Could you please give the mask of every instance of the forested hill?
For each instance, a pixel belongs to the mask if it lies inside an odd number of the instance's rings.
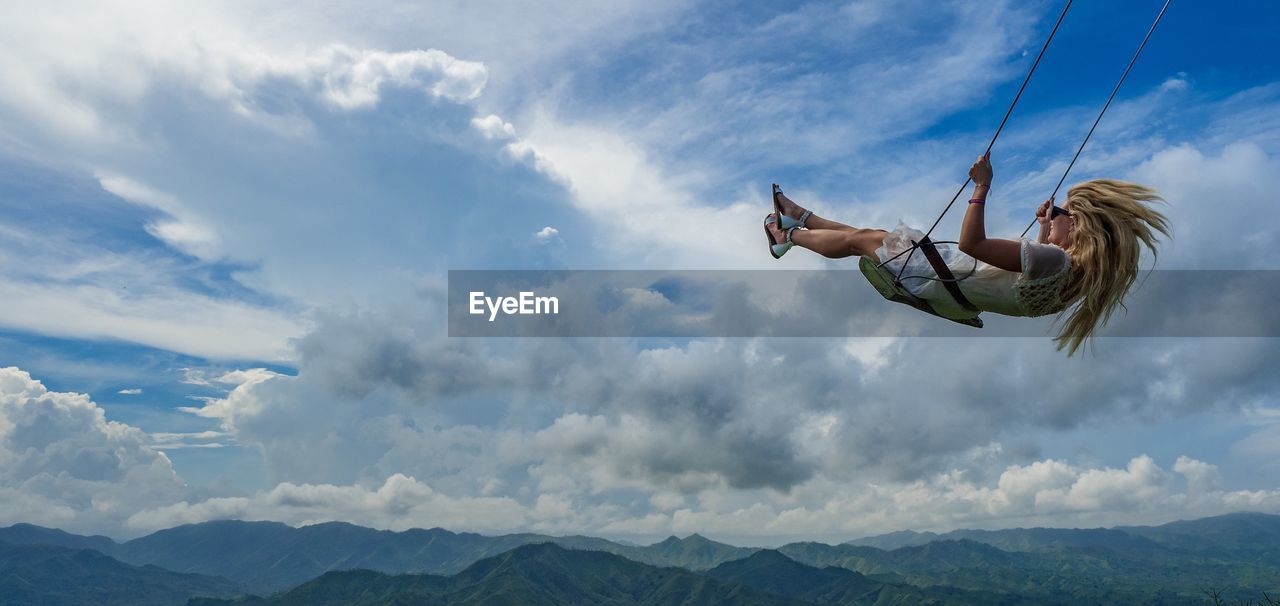
[[[396,593],[403,583],[444,583],[427,588],[434,601],[463,586],[469,570],[496,557],[533,558],[540,565],[596,558],[624,574],[650,578],[660,570],[681,587],[736,587],[734,596],[829,604],[864,603],[868,595],[893,603],[914,600],[930,603],[1204,603],[1204,590],[1217,588],[1233,599],[1261,599],[1263,590],[1280,596],[1280,515],[1235,514],[1155,526],[1102,529],[1018,529],[991,531],[963,530],[940,534],[902,532],[840,544],[794,543],[768,550],[733,546],[695,535],[639,546],[582,536],[554,537],[532,534],[488,536],[437,529],[388,532],[336,522],[296,528],[273,522],[222,521],[180,526],[121,543],[99,536],[84,536],[23,524],[0,529],[0,540],[10,556],[0,559],[0,593],[11,597],[5,604],[142,603],[180,603],[194,596],[287,595],[313,582],[388,583],[386,592]],[[571,570],[536,578],[586,592],[594,581]],[[96,601],[76,602],[96,585],[123,590]],[[561,551],[520,550],[526,545],[550,543]],[[376,572],[376,576],[342,576],[353,569]],[[628,600],[639,598],[620,595],[609,599]]]

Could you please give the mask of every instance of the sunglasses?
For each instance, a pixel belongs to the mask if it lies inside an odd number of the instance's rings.
[[[1059,216],[1064,216],[1071,217],[1073,213],[1055,205],[1051,207],[1050,218],[1051,219],[1057,218]]]

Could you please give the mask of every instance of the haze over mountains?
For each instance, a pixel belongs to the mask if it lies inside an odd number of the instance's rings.
[[[589,603],[870,604],[948,604],[1205,603],[1203,589],[1216,588],[1244,600],[1280,593],[1280,515],[1242,513],[1151,527],[1100,529],[1017,529],[994,531],[961,530],[943,534],[900,532],[838,544],[794,543],[771,549],[736,547],[693,535],[640,547],[584,536],[558,537],[530,534],[487,536],[436,529],[390,532],[335,522],[297,528],[274,522],[219,521],[175,527],[125,542],[21,524],[0,529],[0,595],[4,604],[181,604],[197,596],[206,605],[239,595],[271,596],[243,599],[235,603],[270,604],[498,604],[518,596],[520,603]]]

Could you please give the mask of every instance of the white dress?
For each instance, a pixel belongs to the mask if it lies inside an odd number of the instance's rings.
[[[1064,306],[1058,294],[1069,273],[1070,259],[1066,252],[1056,245],[1039,243],[1024,237],[1021,241],[1021,272],[1008,271],[975,259],[960,251],[954,244],[934,244],[940,255],[957,279],[961,291],[979,310],[1012,316],[1038,316],[1061,311]],[[911,276],[939,277],[920,250],[913,254],[905,253],[883,266],[896,277],[910,255],[910,260],[901,278],[902,285],[914,295],[927,301],[939,314],[953,318],[969,318],[975,315],[958,304],[940,281]],[[888,235],[877,252],[878,264],[910,248],[912,239],[919,241],[925,234],[900,222]]]

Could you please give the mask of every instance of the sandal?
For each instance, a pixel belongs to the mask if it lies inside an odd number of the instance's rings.
[[[769,226],[775,223],[776,219],[774,213],[766,216],[764,223],[764,227],[770,247],[770,253],[775,259],[779,259],[789,250],[796,245],[790,237],[795,230],[800,229],[798,224],[786,229],[785,236],[785,241],[781,243],[777,242],[769,228]]]
[[[774,209],[778,217],[781,217],[781,227],[784,229],[791,229],[797,227],[804,228],[808,218],[812,215],[811,211],[805,209],[799,219],[794,219],[786,215],[783,211],[782,206],[778,200],[778,195],[782,193],[780,186],[775,183],[772,185],[773,193],[772,197]]]

